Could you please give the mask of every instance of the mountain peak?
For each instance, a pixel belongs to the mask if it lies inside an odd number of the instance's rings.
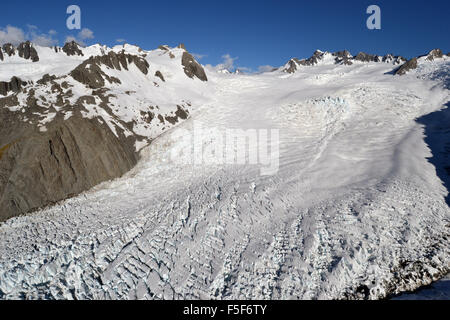
[[[368,63],[369,62],[374,62],[381,63],[379,62],[390,63],[396,65],[405,63],[407,61],[404,57],[388,54],[384,56],[370,54],[363,52],[359,52],[355,57],[347,50],[339,51],[332,53],[326,51],[316,50],[310,58],[300,60],[297,58],[292,58],[284,67],[283,71],[289,73],[293,73],[301,66],[313,66],[318,64],[321,62],[329,64],[344,65],[352,65],[356,62]],[[441,51],[437,49],[437,50],[430,52],[431,57],[442,57]],[[334,57],[334,61],[329,59],[329,56]]]
[[[437,58],[441,58],[443,57],[443,53],[441,49],[434,49],[430,51],[427,56],[427,60],[432,61]]]
[[[80,56],[84,56],[84,55],[79,44],[73,40],[71,41],[66,43],[62,49],[68,56],[73,56],[77,55]]]
[[[0,61],[3,61],[6,55],[10,57],[16,55],[16,52],[17,53],[19,57],[28,60],[32,60],[30,61],[35,62],[39,61],[39,57],[37,52],[33,45],[30,41],[27,41],[20,43],[16,49],[11,43],[8,43],[4,44],[2,48],[0,48]],[[2,51],[4,51],[5,55],[4,55]]]

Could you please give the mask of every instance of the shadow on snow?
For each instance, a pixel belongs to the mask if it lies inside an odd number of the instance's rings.
[[[437,174],[442,181],[449,192],[450,192],[450,102],[448,102],[445,108],[421,117],[416,120],[419,123],[425,125],[425,141],[431,150],[433,156],[428,160],[436,167]],[[445,200],[450,207],[450,193]]]

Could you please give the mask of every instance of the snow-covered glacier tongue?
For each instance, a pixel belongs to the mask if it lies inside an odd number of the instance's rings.
[[[354,57],[347,51],[332,53],[318,51],[308,60],[291,59],[285,67],[261,74],[231,74],[204,68],[181,45],[177,48],[161,47],[151,52],[127,45],[110,48],[97,45],[85,49],[73,43],[61,48],[42,48],[24,44],[21,55],[11,47],[1,49],[0,68],[4,91],[0,100],[0,116],[7,115],[34,128],[30,137],[44,135],[45,148],[50,155],[49,165],[65,167],[63,173],[82,179],[77,173],[92,153],[83,148],[85,140],[94,146],[104,140],[104,153],[111,152],[108,146],[123,146],[120,159],[131,159],[128,167],[121,172],[96,181],[72,197],[24,216],[12,218],[0,224],[0,299],[381,299],[416,289],[444,277],[450,270],[450,210],[446,201],[448,194],[448,114],[445,107],[450,100],[448,85],[449,57],[434,50],[428,55],[410,61],[391,55],[381,57],[362,53]],[[279,150],[278,170],[270,175],[261,175],[261,164],[183,161],[183,156],[203,150],[214,150],[220,141],[211,132],[238,130],[245,132],[279,131],[278,139],[269,139],[268,150]],[[14,140],[0,144],[0,174],[15,171],[8,160],[31,146]],[[103,128],[96,139],[80,136],[70,119],[88,120],[85,130]],[[46,187],[65,182],[44,173],[52,167],[38,166],[36,172],[48,178]],[[2,200],[17,194],[1,190]],[[7,190],[20,190],[24,184],[16,183]],[[197,127],[208,133],[196,138]],[[53,139],[46,139],[50,131],[58,133]],[[24,181],[16,170],[15,181]],[[100,160],[102,171],[110,167]],[[0,139],[14,136],[2,132]]]

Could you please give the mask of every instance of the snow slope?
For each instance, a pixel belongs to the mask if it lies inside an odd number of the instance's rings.
[[[448,192],[428,159],[433,153],[424,141],[424,126],[415,119],[438,110],[450,100],[449,92],[423,68],[403,77],[389,75],[392,64],[362,63],[346,66],[326,64],[301,68],[294,74],[286,74],[280,71],[258,75],[228,75],[209,73],[208,91],[191,98],[198,106],[191,114],[191,118],[158,138],[142,152],[142,160],[135,169],[124,177],[101,185],[86,193],[34,214],[9,220],[0,226],[0,298],[137,299],[306,299],[382,298],[426,285],[448,273],[450,248],[449,241],[450,212],[445,200]],[[258,165],[190,165],[172,160],[173,151],[190,153],[196,143],[210,146],[215,140],[193,141],[178,138],[193,130],[198,122],[207,128],[280,129],[280,141],[272,141],[272,148],[280,147],[279,171],[274,175],[262,176]],[[449,68],[449,59],[439,59],[440,68]],[[162,73],[171,74],[169,68]]]

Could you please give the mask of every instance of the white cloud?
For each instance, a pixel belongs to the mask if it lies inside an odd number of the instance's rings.
[[[6,28],[0,28],[0,44],[10,43],[14,45],[17,45],[25,41],[25,34],[23,30],[19,28],[8,25]]]
[[[47,35],[43,34],[39,35],[35,34],[31,39],[31,43],[32,42],[37,45],[41,46],[48,47],[52,46],[57,45],[58,41],[55,39],[53,39],[51,35]]]
[[[94,32],[87,28],[84,28],[79,32],[78,37],[79,39],[84,40],[89,39],[93,39],[94,37]]]
[[[192,53],[192,55],[195,59],[200,60],[208,56],[204,54],[200,54]]]
[[[65,43],[69,42],[74,41],[83,46],[85,46],[86,45],[85,40],[92,39],[94,39],[94,32],[91,30],[87,28],[83,28],[78,34],[77,36],[70,35],[66,37],[65,42]]]
[[[56,31],[52,30],[51,30],[47,33],[40,33],[40,31],[38,27],[33,25],[27,25],[28,29],[27,38],[36,45],[48,47],[53,46],[58,44],[58,40],[52,37],[56,35]]]
[[[30,24],[27,24],[27,28],[30,30],[38,30],[38,27],[34,25]]]
[[[77,39],[75,37],[71,36],[67,36],[65,40],[65,43],[75,41],[76,43]]]
[[[235,65],[235,61],[238,60],[238,57],[233,58],[230,54],[226,54],[222,56],[223,62],[215,66],[210,65],[206,65],[206,68],[217,71],[224,70],[224,69],[230,71],[228,72],[233,72],[235,68],[236,69]]]
[[[38,26],[28,24],[26,33],[23,29],[9,25],[5,28],[0,28],[0,44],[10,43],[16,46],[25,41],[28,40],[38,45],[43,46],[52,46],[57,44],[59,42],[52,36],[56,35],[56,31],[50,29],[49,33],[40,33]]]
[[[256,70],[252,69],[252,68],[240,66],[236,64],[236,61],[240,58],[236,57],[232,57],[230,54],[226,54],[222,56],[223,61],[217,65],[213,66],[209,64],[205,66],[208,69],[213,72],[214,71],[228,70],[230,72],[238,71],[242,73],[261,73],[274,71],[275,67],[268,65],[259,66]]]
[[[127,41],[124,39],[118,38],[120,39],[116,39],[116,42],[119,43],[124,43]]]
[[[234,67],[235,68],[234,64],[237,59],[238,61],[238,57],[234,58],[229,54],[222,55],[223,63],[219,64],[217,67],[221,69],[225,69],[229,71],[233,71]]]
[[[273,71],[275,68],[275,67],[268,65],[262,65],[264,66],[259,66],[258,68],[258,72],[260,73],[269,72]]]

